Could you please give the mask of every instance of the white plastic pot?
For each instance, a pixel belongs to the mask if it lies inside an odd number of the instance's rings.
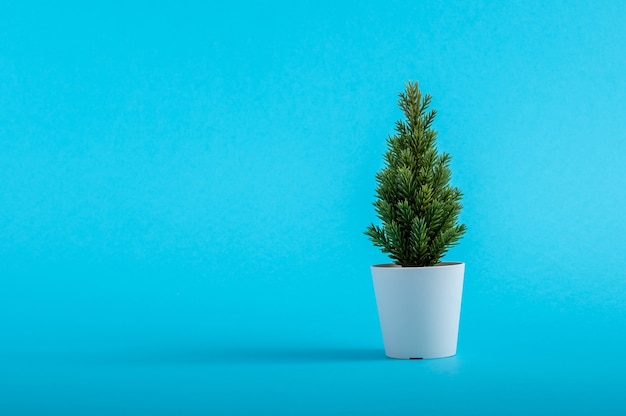
[[[449,357],[456,355],[465,263],[457,262],[444,262],[432,267],[403,267],[393,264],[380,264],[371,267],[376,299],[386,355],[391,358],[406,359],[421,359]]]

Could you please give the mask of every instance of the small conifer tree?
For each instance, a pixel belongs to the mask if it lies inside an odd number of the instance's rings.
[[[376,175],[377,186],[376,193],[377,199],[373,204],[382,225],[370,225],[365,233],[375,245],[401,266],[432,266],[437,264],[450,247],[456,244],[466,230],[465,225],[457,223],[461,208],[462,191],[450,185],[450,155],[444,152],[438,153],[436,146],[437,132],[431,128],[437,110],[428,110],[432,96],[420,92],[417,82],[408,81],[404,92],[400,93],[398,104],[403,111],[406,119],[396,122],[395,134],[387,138],[387,150],[384,156],[385,166]]]

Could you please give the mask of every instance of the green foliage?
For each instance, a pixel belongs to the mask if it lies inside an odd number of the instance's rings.
[[[462,208],[461,202],[462,192],[449,184],[451,176],[449,153],[438,153],[436,146],[437,132],[431,128],[437,110],[428,110],[432,98],[427,94],[422,95],[417,84],[408,81],[404,92],[400,93],[398,103],[406,118],[397,122],[395,128],[396,134],[387,138],[387,150],[384,156],[385,166],[376,175],[377,187],[376,192],[377,200],[373,203],[378,217],[382,222],[382,226],[370,225],[365,232],[371,241],[398,264],[404,266],[432,266],[437,264],[450,247],[456,244],[466,230],[465,224],[458,224],[458,217]]]

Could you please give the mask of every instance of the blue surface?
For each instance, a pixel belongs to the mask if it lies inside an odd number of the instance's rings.
[[[490,414],[626,414],[626,281],[625,277],[626,76],[626,7],[624,2],[387,2],[230,3],[226,5],[170,4],[1,4],[0,11],[0,413],[4,415],[149,415]],[[466,192],[462,217],[470,231],[447,259],[467,262],[458,356],[424,362],[385,359],[368,266],[387,260],[362,234],[373,215],[374,173],[381,167],[386,138],[401,115],[395,100],[407,79],[419,80],[423,90],[433,95],[441,148],[453,155],[453,182]]]

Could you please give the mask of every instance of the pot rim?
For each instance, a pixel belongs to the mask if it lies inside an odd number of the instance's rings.
[[[387,268],[410,269],[423,269],[436,268],[449,267],[453,267],[461,265],[464,265],[464,262],[448,261],[444,262],[441,262],[433,266],[409,266],[405,267],[394,263],[375,264],[370,267],[377,268]]]

